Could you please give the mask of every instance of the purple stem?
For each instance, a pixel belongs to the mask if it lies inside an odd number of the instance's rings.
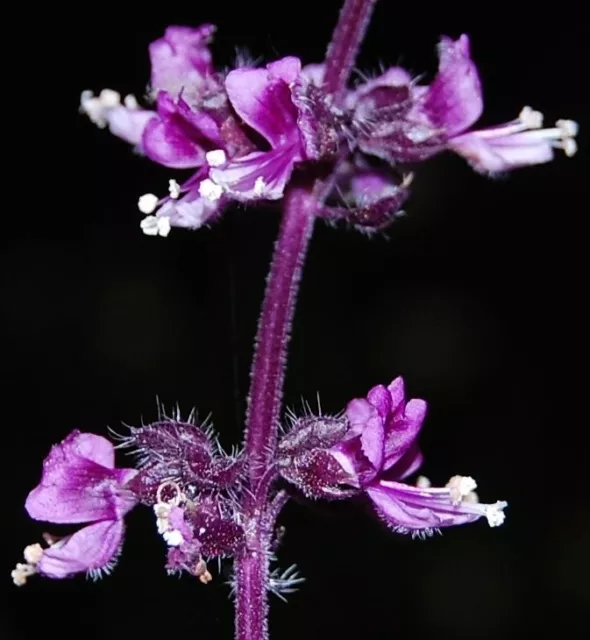
[[[245,441],[249,480],[244,507],[247,548],[235,561],[236,611],[236,640],[268,640],[268,608],[269,562],[274,522],[285,501],[283,496],[268,505],[268,490],[276,476],[273,465],[283,392],[283,384],[290,330],[304,261],[313,229],[315,215],[325,196],[326,183],[290,186],[285,195],[282,221],[272,260],[259,323],[252,366]],[[344,90],[358,50],[377,0],[345,0],[327,55],[326,66],[326,80],[328,91],[338,97]]]
[[[345,90],[348,79],[371,18],[377,0],[345,0],[341,10],[338,23],[327,51],[324,84],[328,93],[334,94],[336,102],[340,100]]]
[[[310,188],[291,187],[285,195],[283,218],[271,265],[257,334],[255,352],[251,372],[251,384],[248,405],[246,443],[251,491],[256,494],[259,490],[262,478],[266,476],[274,458],[280,409],[282,398],[284,374],[289,336],[303,263],[313,228],[315,210],[317,205]]]

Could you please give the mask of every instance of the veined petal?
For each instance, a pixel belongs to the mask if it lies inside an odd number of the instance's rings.
[[[504,501],[488,505],[465,499],[455,500],[452,496],[452,490],[448,488],[436,489],[415,487],[391,481],[380,481],[370,486],[366,490],[381,518],[393,528],[404,530],[422,530],[464,524],[486,516],[491,527],[501,525],[504,519],[503,509],[508,505]]]
[[[244,201],[264,199],[273,200],[280,199],[283,195],[285,187],[291,176],[295,163],[302,159],[298,145],[291,145],[282,147],[266,152],[255,152],[232,160],[223,167],[211,168],[210,175],[213,181],[219,185],[233,198],[240,201]]]
[[[119,478],[122,471],[128,471],[127,478],[131,477],[132,470],[113,470],[112,445],[98,436],[74,432],[61,443],[53,446],[43,465],[43,472],[40,484],[28,494],[25,506],[30,516],[34,519],[57,523],[76,523],[89,522],[104,519],[115,519],[121,517],[135,505],[136,501],[131,493],[121,488]],[[109,467],[104,466],[95,460],[105,462]]]
[[[220,144],[219,129],[212,117],[205,113],[193,110],[183,99],[173,100],[171,96],[165,92],[161,92],[158,96],[158,117],[150,121],[144,132],[142,141],[144,150],[147,156],[154,161],[166,166],[174,168],[191,168],[201,166],[205,161],[206,148]]]
[[[94,572],[109,571],[120,550],[122,544],[124,531],[124,524],[122,520],[100,522],[87,526],[70,536],[55,543],[43,552],[42,556],[36,567],[39,573],[51,578],[62,579],[81,572]]]
[[[367,395],[368,402],[378,411],[379,415],[383,418],[387,417],[391,410],[392,406],[391,396],[387,389],[382,385],[378,385],[370,390]]]
[[[288,57],[270,64],[264,69],[235,69],[227,75],[225,83],[229,98],[235,110],[245,123],[265,138],[273,148],[292,143],[298,135],[297,126],[297,110],[291,98],[290,84],[294,82],[301,70],[301,64],[298,58]]]
[[[474,131],[454,138],[449,143],[450,148],[464,157],[476,171],[484,173],[497,173],[521,167],[545,163],[551,161],[554,156],[554,151],[551,141],[532,138],[525,133],[505,137],[498,139],[489,139],[481,138]]]
[[[426,414],[427,406],[426,402],[420,399],[412,399],[406,405],[401,415],[396,414],[387,422],[385,430],[385,453],[384,470],[388,469],[398,462],[405,453],[409,450],[416,440],[421,428]]]
[[[429,118],[434,125],[445,129],[447,135],[451,136],[464,131],[474,123],[481,115],[483,108],[483,103],[481,85],[477,69],[470,56],[469,38],[463,34],[458,40],[454,41],[446,37],[442,38],[439,47],[439,71],[433,83],[429,86],[426,96],[424,108]]]
[[[207,83],[213,75],[212,57],[208,46],[215,31],[215,26],[206,23],[195,29],[181,26],[171,26],[167,28],[163,37],[151,43],[149,47],[152,68],[151,81],[152,89],[156,91],[166,91],[175,97],[179,97],[181,93],[191,103],[198,100],[207,87]]]

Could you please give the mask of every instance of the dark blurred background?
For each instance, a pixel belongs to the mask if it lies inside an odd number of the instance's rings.
[[[318,225],[307,264],[294,329],[286,389],[286,404],[295,407],[320,393],[323,410],[334,412],[375,384],[404,374],[410,396],[428,399],[429,412],[421,440],[426,459],[422,472],[438,484],[458,473],[476,477],[482,501],[508,500],[506,525],[495,530],[480,522],[423,542],[392,534],[353,505],[289,504],[281,519],[287,530],[280,556],[283,567],[296,562],[308,582],[286,605],[272,597],[271,637],[282,640],[334,638],[520,638],[553,631],[564,637],[582,627],[590,604],[588,535],[590,510],[586,485],[587,441],[586,239],[583,222],[588,214],[588,165],[585,150],[588,108],[585,52],[590,32],[573,14],[571,2],[545,13],[521,3],[422,5],[381,0],[358,64],[364,71],[399,63],[430,78],[436,67],[435,47],[440,35],[470,34],[485,90],[484,125],[509,121],[527,104],[544,112],[548,126],[559,117],[580,121],[579,155],[491,180],[475,175],[462,160],[447,153],[421,166],[406,214],[383,238],[368,239],[354,232]],[[108,87],[142,96],[149,74],[148,45],[170,24],[216,23],[219,28],[213,49],[219,67],[231,64],[238,46],[265,60],[293,53],[307,63],[321,60],[340,6],[339,0],[305,0],[277,3],[216,1],[211,3],[47,7],[5,26],[3,148],[6,159],[1,264],[2,312],[4,531],[0,636],[7,640],[53,635],[62,638],[232,638],[232,611],[223,575],[206,587],[187,578],[167,579],[163,566],[165,549],[147,509],[131,513],[123,556],[112,576],[96,584],[80,578],[62,581],[34,579],[18,590],[8,576],[25,548],[51,526],[29,520],[22,503],[38,480],[48,448],[75,428],[99,433],[156,418],[156,400],[211,415],[225,445],[239,442],[254,331],[279,214],[276,210],[231,210],[210,229],[192,233],[174,229],[168,239],[143,236],[136,198],[146,192],[165,193],[170,172],[133,155],[129,147],[77,114],[80,91]]]

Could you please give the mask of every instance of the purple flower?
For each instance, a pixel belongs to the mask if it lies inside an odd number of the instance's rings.
[[[189,104],[195,107],[200,106],[203,100],[219,93],[219,82],[212,63],[212,57],[209,46],[216,29],[214,25],[205,24],[195,28],[180,26],[169,26],[166,30],[164,36],[148,45],[151,63],[151,88],[155,98],[160,91],[165,91],[174,98],[182,97]]]
[[[54,445],[44,462],[41,482],[27,497],[25,507],[32,518],[58,524],[91,523],[73,534],[61,539],[46,536],[51,545],[45,550],[39,545],[30,545],[25,551],[26,565],[19,565],[12,575],[17,584],[34,572],[52,578],[64,578],[80,572],[86,572],[95,576],[110,571],[122,545],[124,530],[123,517],[137,504],[136,496],[124,486],[138,473],[133,469],[115,468],[114,447],[108,440],[99,436],[75,430],[59,445]]]
[[[346,414],[350,427],[345,439],[331,448],[331,452],[349,476],[348,484],[362,490],[370,499],[378,515],[395,531],[416,533],[421,536],[442,527],[472,522],[485,515],[491,527],[499,525],[504,521],[503,510],[508,503],[480,504],[473,492],[477,484],[469,477],[454,476],[444,488],[431,488],[424,478],[416,487],[400,482],[418,469],[422,462],[422,456],[416,443],[426,412],[426,403],[419,399],[406,400],[403,380],[399,376],[387,387],[380,385],[370,390],[366,398],[354,399],[347,405]]]
[[[296,163],[304,159],[305,155],[302,137],[298,124],[299,112],[293,101],[293,88],[301,76],[301,64],[299,58],[287,57],[267,65],[265,69],[245,68],[231,71],[226,78],[225,87],[231,104],[241,119],[268,143],[268,150],[254,152],[238,157],[210,170],[211,179],[235,199],[243,201],[258,199],[280,199]]]
[[[576,153],[577,124],[570,120],[558,120],[554,128],[542,129],[542,115],[526,106],[517,119],[504,125],[480,130],[469,130],[482,114],[483,102],[480,78],[470,54],[469,38],[463,34],[457,41],[443,36],[439,45],[439,71],[433,82],[428,87],[414,83],[407,72],[397,66],[363,85],[348,97],[348,106],[354,110],[353,125],[358,135],[359,148],[364,152],[375,155],[389,162],[405,162],[425,159],[445,149],[451,149],[463,156],[477,171],[494,173],[551,161],[554,148],[562,148],[569,157]]]

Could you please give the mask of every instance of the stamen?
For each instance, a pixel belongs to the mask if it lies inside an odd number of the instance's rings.
[[[459,504],[463,499],[477,488],[477,484],[473,478],[460,476],[456,475],[450,479],[446,486],[449,490],[450,496],[454,504]]]
[[[176,180],[172,179],[170,180],[169,181],[169,189],[170,197],[173,199],[178,199],[180,195],[181,191],[180,186]]]
[[[95,96],[92,91],[86,90],[82,92],[81,96],[80,107],[81,111],[87,114],[91,121],[95,123],[99,128],[103,128],[107,126],[107,120],[106,115],[108,111],[121,105],[120,93],[109,89],[103,89],[99,96]]]
[[[427,477],[423,476],[419,476],[416,481],[416,487],[422,489],[427,489],[431,487],[431,482]]]
[[[151,236],[158,236],[166,237],[169,235],[171,228],[170,219],[167,217],[148,216],[141,221],[140,226],[144,233],[145,234]]]
[[[26,583],[28,578],[36,573],[36,568],[29,564],[17,563],[16,568],[11,572],[11,576],[15,585],[18,586],[24,586]]]
[[[142,214],[150,214],[154,212],[158,205],[159,200],[157,196],[151,193],[146,193],[139,198],[138,203],[138,207]]]
[[[139,108],[139,105],[137,100],[134,95],[128,94],[130,95],[125,96],[124,101],[124,105],[127,109],[131,110],[135,110]]]
[[[24,553],[24,558],[28,564],[32,565],[36,565],[41,559],[43,555],[43,549],[39,543],[29,545],[25,548]]]
[[[207,178],[200,183],[199,188],[199,192],[202,197],[206,198],[211,201],[214,202],[220,199],[223,193],[223,188],[219,185],[211,180],[212,179]]]
[[[488,521],[489,526],[492,527],[500,526],[505,520],[505,515],[503,511],[507,506],[507,502],[503,501],[499,501],[494,504],[486,506],[485,515]]]
[[[529,106],[525,106],[521,111],[518,118],[521,123],[528,129],[535,129],[543,127],[543,114],[539,111],[534,110]]]
[[[225,152],[221,149],[211,151],[207,152],[205,157],[208,165],[212,167],[218,167],[226,163],[227,159]]]

